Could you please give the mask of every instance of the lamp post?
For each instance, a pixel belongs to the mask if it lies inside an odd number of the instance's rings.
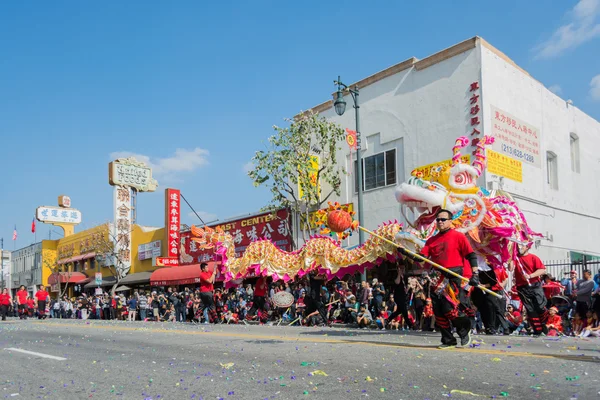
[[[334,105],[335,111],[340,117],[344,114],[346,107],[343,91],[346,90],[351,94],[354,104],[356,125],[356,148],[357,170],[358,186],[357,190],[358,198],[358,221],[360,226],[364,226],[363,211],[363,172],[361,156],[361,136],[360,131],[359,106],[359,88],[355,86],[351,88],[341,82],[340,75],[338,79],[334,81],[334,85],[337,85],[337,91],[334,96]],[[359,245],[364,244],[364,232],[359,229]],[[366,271],[361,272],[361,279],[366,281]]]

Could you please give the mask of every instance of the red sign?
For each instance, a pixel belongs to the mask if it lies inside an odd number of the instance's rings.
[[[154,266],[177,266],[179,265],[179,261],[178,257],[156,257],[156,265]]]
[[[180,228],[180,190],[176,189],[165,189],[165,226],[167,249],[167,256],[179,259]]]
[[[270,240],[279,248],[285,251],[292,251],[292,244],[290,228],[290,216],[288,210],[282,209],[275,212],[256,215],[218,225],[212,225],[211,228],[221,227],[226,232],[232,235],[235,245],[236,257],[241,257],[246,248],[254,241],[264,239]],[[182,246],[182,253],[180,256],[181,265],[187,265],[201,262],[220,261],[220,256],[215,254],[214,249],[204,250],[198,249],[196,243],[190,240],[190,232],[181,232]]]

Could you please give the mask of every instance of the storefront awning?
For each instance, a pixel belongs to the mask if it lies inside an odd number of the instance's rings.
[[[59,260],[57,264],[62,265],[60,264],[65,264],[79,261],[87,259],[93,258],[96,256],[96,252],[89,252],[91,253],[87,253],[80,255],[76,256],[65,259]]]
[[[120,284],[129,285],[135,285],[140,284],[149,283],[151,278],[152,272],[141,272],[137,273],[129,274],[122,279],[120,280]]]
[[[177,285],[200,284],[200,264],[193,264],[190,265],[175,267],[160,268],[153,272],[150,278],[150,282],[151,286],[164,286]],[[211,270],[216,267],[217,262],[208,262],[208,269]]]
[[[55,285],[59,283],[75,283],[80,284],[84,283],[89,282],[91,278],[89,278],[84,274],[80,272],[62,272],[58,273],[54,273],[48,277],[48,285]]]
[[[95,279],[92,279],[92,281],[88,283],[84,286],[84,289],[92,289],[98,287],[98,286],[103,287],[111,286],[115,284],[116,282],[116,278],[112,276],[107,276],[109,277],[103,278],[102,282],[99,286],[95,283]]]

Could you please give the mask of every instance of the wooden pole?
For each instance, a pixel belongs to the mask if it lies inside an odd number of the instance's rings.
[[[384,241],[397,247],[402,249],[414,257],[433,266],[434,267],[441,270],[446,273],[467,282],[470,280],[446,268],[422,256],[407,249],[402,246],[367,229],[361,226],[358,227],[358,228]],[[476,286],[483,291],[494,296],[498,298],[502,298],[502,296],[488,289],[481,285]]]

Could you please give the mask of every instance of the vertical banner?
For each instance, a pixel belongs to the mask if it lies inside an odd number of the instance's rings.
[[[168,188],[165,191],[165,226],[167,249],[167,257],[179,260],[180,234],[180,197],[181,199],[180,190]]]
[[[114,209],[115,213],[114,218],[115,222],[114,229],[114,238],[115,266],[121,278],[127,275],[131,267],[131,253],[132,209],[131,205],[132,191],[131,187],[126,186],[116,185],[114,191]]]
[[[318,173],[320,165],[320,160],[319,156],[315,155],[310,155],[308,162],[308,172],[310,183],[310,185],[314,187],[318,187],[318,196],[320,199],[320,185],[318,181]],[[305,195],[300,183],[298,183],[298,199],[304,199]]]

